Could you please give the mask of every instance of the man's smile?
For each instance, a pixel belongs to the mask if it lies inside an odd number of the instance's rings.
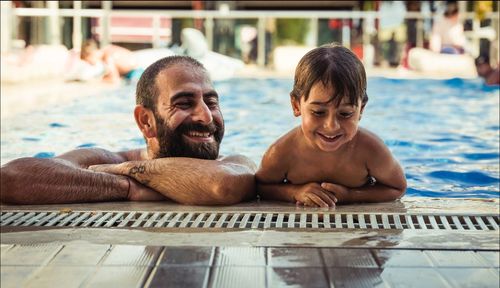
[[[190,131],[189,132],[183,133],[183,135],[193,142],[211,142],[215,141],[214,136],[213,138],[213,133],[206,132]]]

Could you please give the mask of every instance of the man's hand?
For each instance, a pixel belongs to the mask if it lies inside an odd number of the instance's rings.
[[[324,189],[317,183],[307,183],[299,186],[294,194],[294,198],[297,202],[297,204],[314,207],[324,207],[326,208],[331,207],[335,207],[335,203],[338,201],[334,194],[329,191]]]
[[[336,202],[342,203],[349,202],[350,192],[348,188],[344,186],[337,184],[324,182],[320,184],[324,191],[326,191],[335,197],[337,201]]]
[[[140,183],[131,177],[125,176],[129,182],[129,187],[127,199],[131,201],[157,201],[168,200],[168,198],[159,193],[152,189]],[[128,171],[126,166],[122,164],[103,164],[101,165],[95,165],[89,166],[88,170],[89,169],[95,172],[100,172],[113,174],[120,175],[126,175]]]
[[[128,200],[133,201],[160,201],[169,200],[169,199],[161,194],[150,188],[141,184],[135,180],[129,177],[127,177],[129,181],[129,185]]]

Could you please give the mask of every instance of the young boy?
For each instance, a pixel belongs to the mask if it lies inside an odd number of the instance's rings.
[[[366,75],[363,65],[349,49],[337,45],[329,44],[310,51],[301,59],[296,69],[293,89],[290,94],[294,116],[302,116],[302,122],[300,126],[293,129],[276,141],[264,155],[260,168],[256,175],[259,195],[264,199],[287,201],[307,206],[333,207],[337,204],[360,202],[377,202],[390,201],[400,198],[406,190],[406,181],[403,170],[380,138],[363,128],[357,128],[368,99],[366,92]]]

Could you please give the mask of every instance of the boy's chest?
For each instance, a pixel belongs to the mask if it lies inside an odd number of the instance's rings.
[[[328,182],[342,185],[351,188],[363,186],[367,181],[369,176],[364,163],[353,158],[347,157],[342,159],[328,158],[317,158],[313,159],[306,157],[298,157],[295,159],[290,159],[287,175],[287,180],[294,184],[302,184],[312,182]]]

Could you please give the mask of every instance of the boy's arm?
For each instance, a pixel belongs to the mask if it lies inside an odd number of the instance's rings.
[[[282,151],[274,144],[265,154],[261,162],[261,165],[256,175],[258,195],[265,200],[273,200],[290,202],[303,204],[307,206],[330,207],[334,207],[336,200],[332,194],[325,190],[317,183],[309,183],[297,185],[283,182],[286,177],[287,165],[284,157],[280,155]]]
[[[141,195],[146,196],[153,192],[144,189],[151,190],[131,181],[128,177],[98,173],[85,169],[90,165],[106,163],[119,163],[127,160],[118,154],[101,149],[78,149],[50,159],[28,158],[22,158],[11,161],[0,168],[1,174],[1,202],[15,204],[50,204],[126,200],[130,192]]]
[[[90,167],[93,171],[110,173],[129,176],[169,198],[181,204],[202,205],[228,205],[255,198],[255,164],[249,159],[243,156],[231,156],[215,160],[207,160],[191,158],[173,157],[142,161],[131,161],[113,165],[99,165]]]
[[[406,179],[402,168],[382,141],[378,137],[374,136],[373,140],[366,149],[370,153],[366,153],[366,163],[368,174],[376,179],[375,184],[367,184],[358,188],[348,188],[344,186],[332,183],[321,183],[323,188],[334,193],[339,203],[375,202],[386,202],[395,200],[402,197],[406,190]]]

